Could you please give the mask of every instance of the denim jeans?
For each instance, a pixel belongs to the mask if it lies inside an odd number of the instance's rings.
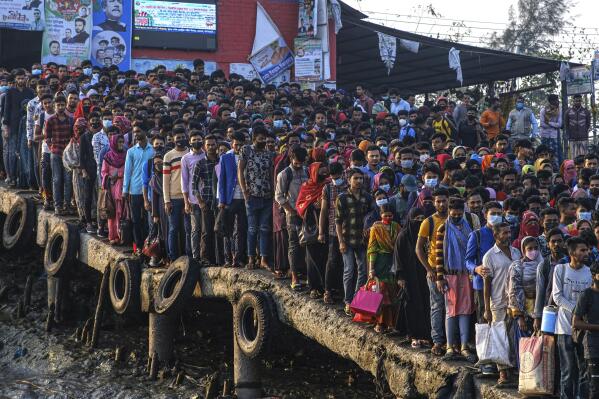
[[[3,159],[6,173],[8,178],[16,182],[17,174],[17,157],[18,139],[18,135],[13,133],[13,131],[9,129],[9,133],[8,138],[3,138]]]
[[[272,198],[263,198],[250,196],[246,203],[246,210],[248,227],[247,238],[247,252],[248,256],[255,256],[258,238],[259,238],[260,256],[269,256],[269,244],[271,240],[272,224]]]
[[[233,199],[230,205],[227,205],[228,219],[231,223],[233,228],[232,231],[233,233],[231,237],[224,237],[224,249],[225,261],[235,265],[241,265],[244,261],[247,239],[246,235],[247,231],[247,220],[245,203],[243,199]]]
[[[559,357],[561,375],[560,380],[560,399],[583,399],[588,397],[588,375],[581,345],[574,344],[571,336],[559,334],[557,337],[557,346]]]
[[[343,276],[344,296],[344,301],[347,305],[351,303],[355,294],[359,288],[365,284],[367,280],[366,261],[366,248],[354,248],[347,246],[346,252],[342,254],[344,266]],[[357,279],[356,276],[356,268],[357,270]]]
[[[51,162],[52,180],[52,184],[54,203],[55,208],[61,208],[64,206],[70,206],[71,200],[71,190],[72,186],[71,182],[72,178],[70,173],[64,168],[62,161],[62,156],[53,153],[50,157]]]
[[[184,199],[171,199],[172,208],[171,213],[168,217],[169,224],[168,229],[167,252],[170,260],[176,260],[180,255],[179,246],[182,240],[184,249],[186,254],[190,253],[188,234],[184,234],[192,229],[189,215],[185,214],[184,209]],[[180,228],[184,226],[184,230]]]
[[[430,302],[431,332],[431,337],[434,344],[441,344],[445,343],[445,299],[444,294],[438,291],[435,282],[427,278],[427,283],[429,288]]]
[[[587,359],[587,373],[589,377],[589,389],[590,393],[589,398],[595,398],[599,397],[599,359]]]

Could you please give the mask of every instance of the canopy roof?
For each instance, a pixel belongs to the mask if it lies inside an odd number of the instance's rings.
[[[350,88],[359,83],[364,84],[372,89],[396,87],[403,93],[416,94],[496,81],[507,80],[517,77],[559,71],[561,61],[478,47],[428,37],[374,24],[363,20],[367,16],[341,2],[343,26],[337,36],[337,86]],[[395,64],[389,75],[387,69],[380,56],[379,49],[379,41],[377,31],[397,38],[397,50]],[[463,76],[463,84],[456,80],[456,71],[449,68],[449,51],[453,46],[460,51],[460,58]],[[399,39],[419,42],[419,53],[414,53],[400,46]]]

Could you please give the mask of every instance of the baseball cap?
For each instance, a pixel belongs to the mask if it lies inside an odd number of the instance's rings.
[[[401,180],[401,184],[405,187],[408,192],[415,192],[418,190],[416,178],[412,175],[407,174],[403,176]]]

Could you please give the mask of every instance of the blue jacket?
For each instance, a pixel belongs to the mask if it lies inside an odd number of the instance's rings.
[[[237,184],[237,164],[234,152],[231,150],[220,157],[220,173],[218,177],[218,196],[220,204],[230,205],[233,199],[235,188]]]
[[[151,145],[148,142],[144,150],[137,144],[127,150],[124,173],[123,192],[125,194],[139,195],[142,194],[143,182],[143,167],[154,155],[154,151]]]
[[[478,266],[482,264],[482,259],[489,249],[491,249],[495,243],[495,241],[492,230],[488,226],[484,226],[479,230],[480,234],[480,246],[479,248],[476,231],[471,232],[468,239],[466,254],[466,267],[473,276],[473,288],[476,290],[483,290],[484,286],[483,280],[481,276],[475,273],[474,269]]]

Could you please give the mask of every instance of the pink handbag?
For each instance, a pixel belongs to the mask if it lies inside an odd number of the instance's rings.
[[[383,293],[371,291],[367,289],[368,283],[364,286],[358,291],[355,295],[350,305],[350,309],[355,313],[371,316],[377,316],[380,311],[381,306],[383,299]]]

